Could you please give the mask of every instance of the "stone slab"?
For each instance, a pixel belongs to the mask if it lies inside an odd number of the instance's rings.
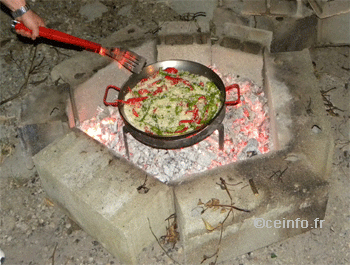
[[[295,16],[297,13],[298,9],[298,5],[300,5],[301,1],[278,0],[269,0],[269,4],[270,8],[269,7],[270,14],[274,15],[283,16],[295,17]]]
[[[45,148],[33,158],[44,189],[50,198],[61,207],[88,233],[98,241],[112,254],[122,262],[129,264],[137,264],[137,257],[144,248],[154,243],[155,239],[150,230],[148,220],[149,219],[153,231],[158,238],[165,234],[167,223],[165,219],[175,212],[173,200],[173,190],[124,160],[114,156],[104,147],[80,131],[72,131]],[[139,188],[144,184],[144,188]]]
[[[260,44],[262,47],[266,47],[269,51],[273,37],[273,33],[270,31],[259,29],[254,28],[242,25],[240,25],[233,23],[225,23],[224,25],[224,29],[223,33],[225,37],[226,36],[238,39],[242,41],[243,42],[248,42]]]
[[[197,62],[207,66],[211,64],[211,50],[209,30],[209,24],[205,22],[198,23],[198,27],[194,22],[166,22],[159,33],[159,38],[157,48],[157,55],[158,61],[170,60],[171,59],[188,60]],[[199,34],[198,30],[199,26],[201,30]]]
[[[328,187],[327,183],[314,174],[302,161],[289,163],[283,159],[283,153],[276,153],[264,158],[250,160],[246,163],[241,163],[229,166],[224,169],[218,170],[187,183],[175,187],[175,198],[180,235],[184,250],[185,264],[200,264],[204,256],[211,256],[217,249],[221,231],[220,227],[211,232],[206,229],[204,220],[213,227],[219,226],[224,220],[228,213],[228,207],[223,214],[220,206],[218,210],[209,209],[201,214],[203,205],[198,205],[199,200],[205,204],[213,198],[218,199],[222,205],[230,205],[230,199],[226,191],[219,186],[220,178],[224,179],[230,185],[237,184],[229,187],[234,206],[251,211],[243,212],[236,210],[225,221],[220,247],[218,262],[231,261],[237,256],[302,233],[311,229],[311,227],[299,228],[270,228],[266,227],[256,228],[253,221],[259,218],[273,222],[277,220],[305,220],[313,227],[315,218],[324,219],[328,195]],[[253,179],[260,195],[255,196],[249,185],[249,179]],[[288,169],[279,180],[278,176],[271,177],[274,171],[283,170],[287,167]]]
[[[267,13],[267,9],[266,0],[256,0],[252,1],[243,1],[243,5],[242,12],[243,15],[260,15],[265,14]]]
[[[317,41],[319,45],[331,44],[335,45],[339,45],[350,44],[350,12],[338,15],[318,20],[317,35]],[[349,5],[350,7],[350,1],[348,1]]]
[[[325,18],[329,17],[343,14],[348,13],[350,12],[350,2],[345,0],[330,1],[314,0],[308,0],[308,1],[310,5],[313,9],[318,17],[321,18]]]
[[[217,44],[212,46],[212,63],[219,69],[224,73],[232,74],[239,77],[243,79],[250,79],[259,86],[262,86],[263,82],[262,72],[263,68],[263,58],[262,54],[257,54],[259,55],[244,52],[240,50],[223,47]]]
[[[265,54],[265,67],[266,71],[265,82],[266,89],[268,92],[268,98],[271,105],[268,109],[273,109],[273,114],[271,117],[271,122],[277,131],[278,139],[277,149],[292,148],[294,154],[300,154],[298,159],[307,159],[312,166],[314,171],[321,175],[325,174],[329,171],[333,146],[333,140],[331,137],[330,125],[326,113],[321,94],[319,92],[310,54],[308,49],[298,52],[271,54]],[[282,95],[278,92],[287,87],[289,92]]]
[[[205,17],[198,17],[197,20],[199,21],[203,21],[208,22],[212,19],[214,10],[217,6],[218,4],[218,0],[193,0],[189,1],[183,0],[168,0],[167,3],[172,9],[180,15],[184,15],[187,13],[192,13],[203,12],[207,13]]]

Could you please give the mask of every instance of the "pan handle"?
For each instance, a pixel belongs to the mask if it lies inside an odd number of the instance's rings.
[[[118,101],[112,102],[107,102],[107,98],[109,90],[111,89],[118,90],[116,91],[120,92],[120,88],[112,85],[110,85],[106,88],[104,96],[103,101],[106,106],[112,106],[117,107],[118,105]]]
[[[228,105],[236,105],[240,103],[241,102],[240,97],[240,88],[238,84],[233,84],[225,88],[226,93],[227,92],[232,89],[235,88],[237,89],[237,98],[238,96],[237,100],[233,101],[226,101],[225,104]]]

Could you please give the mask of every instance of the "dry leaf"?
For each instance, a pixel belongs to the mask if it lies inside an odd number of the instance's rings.
[[[49,206],[53,207],[54,205],[54,203],[48,199],[46,198],[44,198],[46,204]]]
[[[214,198],[210,200],[204,205],[209,208],[215,207],[217,209],[218,207],[216,206],[220,204],[220,201],[217,199]]]
[[[216,229],[217,228],[215,228],[211,225],[204,219],[202,218],[203,221],[207,230],[207,231],[211,232]]]
[[[227,210],[225,207],[222,207],[220,213],[225,213]]]

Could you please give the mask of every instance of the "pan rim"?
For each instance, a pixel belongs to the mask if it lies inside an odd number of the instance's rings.
[[[132,74],[129,78],[123,85],[120,90],[118,97],[119,100],[123,100],[129,89],[133,89],[139,81],[140,82],[143,78],[146,78],[157,72],[161,68],[165,69],[171,67],[173,67],[181,71],[188,71],[195,74],[207,77],[209,80],[213,81],[220,91],[222,104],[216,115],[210,120],[210,122],[197,129],[190,132],[178,135],[159,135],[148,133],[137,128],[132,125],[128,120],[124,112],[124,104],[118,104],[119,112],[124,122],[128,127],[131,134],[133,130],[140,134],[157,139],[162,140],[176,140],[190,137],[194,136],[202,131],[206,130],[210,125],[212,125],[217,118],[222,116],[222,112],[225,107],[226,95],[225,91],[225,87],[222,80],[213,70],[206,66],[197,62],[186,60],[179,60],[173,59],[169,60],[161,61],[145,66],[141,72],[137,74]],[[191,71],[191,68],[196,69]],[[219,121],[220,123],[223,121]]]

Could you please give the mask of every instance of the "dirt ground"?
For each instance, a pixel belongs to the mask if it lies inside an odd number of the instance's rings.
[[[11,18],[2,10],[0,16],[1,43],[0,116],[0,248],[6,255],[5,265],[30,264],[120,264],[117,259],[110,254],[96,241],[84,232],[47,198],[32,162],[23,155],[17,129],[21,124],[25,124],[36,119],[25,113],[24,102],[35,102],[35,95],[40,92],[55,93],[61,88],[50,79],[50,72],[55,65],[72,56],[76,55],[79,51],[57,47],[19,37],[10,30]],[[350,195],[349,188],[350,140],[349,136],[350,120],[350,98],[349,85],[350,79],[349,46],[333,47],[314,47],[310,49],[315,69],[315,74],[319,81],[319,89],[325,100],[325,108],[332,126],[335,148],[332,174],[329,179],[330,185],[329,201],[323,227],[238,257],[227,264],[350,264],[350,213],[349,209]],[[45,19],[47,26],[85,39],[97,41],[130,24],[135,24],[144,29],[156,30],[158,21],[179,20],[179,15],[165,5],[149,1],[129,1],[125,0],[109,1],[101,1],[108,10],[102,15],[91,22],[78,12],[88,1],[51,1],[37,0],[32,2],[32,8]],[[174,264],[173,260],[169,259],[157,244],[143,253],[140,264]],[[167,245],[168,254],[181,263],[182,252],[181,241],[173,250]],[[40,101],[31,106],[40,110]]]

